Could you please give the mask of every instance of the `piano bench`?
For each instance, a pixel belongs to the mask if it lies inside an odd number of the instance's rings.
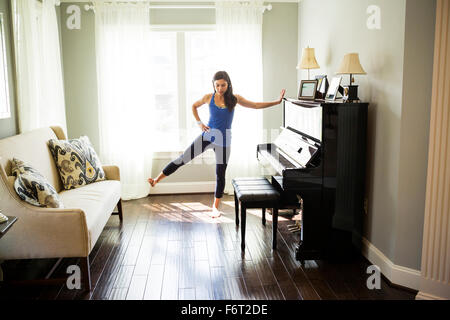
[[[236,225],[239,226],[239,201],[241,206],[241,248],[243,252],[245,249],[245,239],[246,217],[246,209],[262,208],[262,222],[264,226],[266,222],[265,215],[265,208],[272,208],[272,217],[273,221],[272,225],[273,229],[272,241],[272,248],[276,250],[277,240],[276,242],[278,217],[278,208],[280,196],[278,192],[267,179],[262,177],[260,178],[233,178],[232,183],[234,190]]]

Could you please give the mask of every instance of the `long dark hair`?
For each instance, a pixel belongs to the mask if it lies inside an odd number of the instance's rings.
[[[228,109],[231,112],[233,110],[237,103],[237,98],[234,96],[233,91],[232,84],[229,76],[227,72],[225,71],[219,71],[214,74],[213,79],[212,81],[214,90],[215,90],[214,83],[215,81],[224,79],[227,82],[228,86],[227,90],[224,95],[225,104]]]

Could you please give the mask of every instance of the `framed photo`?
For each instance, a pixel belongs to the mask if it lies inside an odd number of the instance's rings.
[[[298,100],[314,100],[316,95],[317,85],[318,80],[301,80],[301,81],[298,94]]]
[[[336,98],[337,93],[340,86],[340,85],[342,78],[341,76],[337,77],[333,77],[332,79],[329,87],[326,94],[325,99],[326,100],[330,101],[334,101]]]
[[[322,93],[325,95],[327,91],[329,84],[327,79],[327,75],[317,75],[316,74],[315,79],[318,80],[317,91],[318,92]]]

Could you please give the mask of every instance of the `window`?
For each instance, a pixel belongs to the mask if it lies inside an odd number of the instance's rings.
[[[6,55],[7,49],[5,45],[5,38],[3,13],[0,11],[0,119],[9,118],[11,117],[9,98],[8,77],[7,66],[7,62]]]
[[[194,118],[191,114],[191,107],[194,102],[201,98],[205,94],[213,91],[212,77],[216,71],[216,57],[215,53],[216,47],[216,43],[215,32],[186,32],[186,50],[186,92],[188,112],[186,119],[186,126],[190,134],[195,136],[198,132],[198,127]],[[205,124],[209,117],[209,109],[202,106],[198,111],[200,117]]]
[[[215,48],[215,31],[209,30],[200,31],[156,30],[152,36],[152,68],[155,75],[151,88],[157,121],[150,121],[151,125],[155,125],[157,131],[155,139],[159,143],[156,152],[166,152],[183,151],[187,146],[200,132],[191,111],[192,104],[203,97],[203,95],[213,91],[212,76],[217,71],[215,65],[216,61]],[[206,123],[209,117],[209,109],[204,106],[198,110],[200,118]]]
[[[177,76],[177,62],[176,33],[170,32],[154,32],[151,39],[153,44],[152,49],[151,65],[154,75],[150,90],[155,113],[153,114],[154,120],[149,120],[149,125],[155,126],[156,132],[156,136],[150,138],[155,139],[157,150],[154,151],[172,151],[177,150],[178,146],[179,132],[178,117],[179,117]]]

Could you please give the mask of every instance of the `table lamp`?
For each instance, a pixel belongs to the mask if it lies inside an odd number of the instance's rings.
[[[352,75],[357,74],[366,74],[361,65],[359,59],[358,53],[347,53],[344,57],[339,69],[335,74],[350,74],[350,82],[348,88],[348,100],[359,100],[357,93],[358,85],[353,85],[354,79]]]
[[[310,80],[310,74],[309,70],[312,69],[316,69],[320,68],[320,67],[317,62],[315,56],[315,50],[316,49],[307,47],[303,49],[302,57],[301,60],[297,66],[297,69],[307,69],[308,71],[308,80]]]

